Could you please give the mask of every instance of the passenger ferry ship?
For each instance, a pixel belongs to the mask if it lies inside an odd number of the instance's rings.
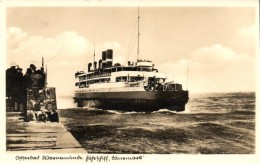
[[[113,51],[110,49],[102,52],[102,60],[99,60],[97,68],[97,62],[94,62],[94,66],[91,70],[92,63],[88,63],[88,72],[79,72],[75,73],[75,77],[76,81],[75,86],[75,95],[74,99],[78,106],[79,107],[87,106],[88,107],[95,107],[105,109],[130,110],[137,111],[152,111],[164,108],[177,111],[185,111],[185,105],[188,100],[188,91],[184,91],[181,84],[170,82],[166,82],[167,78],[167,74],[163,73],[159,73],[157,69],[155,69],[153,63],[147,60],[137,60],[137,62],[128,62],[128,66],[123,66],[118,63],[112,65],[113,61]]]
[[[93,62],[93,68],[91,63],[88,64],[88,71],[86,72],[81,71],[75,73],[75,91],[74,100],[77,104],[78,107],[94,107],[104,109],[109,109],[133,111],[152,111],[162,109],[167,109],[177,111],[185,111],[185,105],[188,101],[188,91],[182,90],[182,85],[175,82],[174,81],[168,82],[167,78],[167,74],[159,72],[154,66],[153,61],[139,59],[135,62],[128,61],[128,65],[124,66],[119,63],[113,64],[113,49],[109,49],[102,52],[102,59]],[[137,54],[139,54],[139,11],[138,9],[138,43]]]

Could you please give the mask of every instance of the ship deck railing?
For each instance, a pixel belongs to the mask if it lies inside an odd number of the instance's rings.
[[[156,69],[149,69],[143,68],[140,66],[140,69],[133,69],[133,68],[129,69],[128,68],[130,67],[119,67],[123,69],[121,69],[113,70],[113,68],[107,69],[102,73],[100,72],[91,72],[84,75],[81,74],[78,76],[80,81],[82,80],[93,79],[91,78],[106,77],[111,76],[111,73],[115,72],[128,71],[135,71],[150,72],[159,71]],[[138,68],[139,68],[139,66],[137,67],[134,68]]]
[[[79,81],[89,80],[93,80],[97,78],[106,77],[110,77],[111,75],[111,73],[107,73],[109,74],[103,74],[97,75],[86,77],[81,77],[80,76]]]

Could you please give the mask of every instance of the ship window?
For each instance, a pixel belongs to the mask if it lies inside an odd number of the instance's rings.
[[[82,76],[80,76],[79,79],[79,81],[85,80],[86,79],[86,75]]]
[[[100,80],[94,80],[94,83],[100,83]]]
[[[133,82],[138,81],[144,80],[144,77],[138,76],[131,76],[130,78],[129,76],[129,81]]]
[[[123,82],[127,81],[127,76],[118,76],[120,77],[116,77],[116,82]]]
[[[125,67],[124,70],[127,71],[131,71],[132,70],[131,67]]]
[[[116,68],[112,68],[112,72],[116,72]]]
[[[126,71],[137,71],[137,68],[135,67],[124,67],[123,70]]]
[[[79,88],[85,88],[86,86],[86,82],[82,82],[79,84]]]
[[[123,69],[123,67],[119,67],[118,66],[117,71],[122,71]]]

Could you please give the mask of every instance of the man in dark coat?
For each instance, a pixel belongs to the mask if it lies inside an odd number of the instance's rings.
[[[13,94],[13,85],[17,70],[16,71],[16,67],[17,66],[13,65],[11,67],[6,70],[6,96],[8,99],[12,98]]]

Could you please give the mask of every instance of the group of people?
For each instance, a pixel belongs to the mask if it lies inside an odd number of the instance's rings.
[[[19,104],[24,104],[22,105],[26,106],[26,96],[27,88],[34,87],[44,88],[45,87],[46,79],[46,75],[43,68],[41,68],[37,70],[35,65],[34,64],[30,64],[30,66],[27,70],[25,74],[23,76],[22,69],[17,65],[13,65],[9,68],[6,71],[6,95],[7,99],[11,99],[15,102]]]
[[[27,69],[25,74],[22,73],[22,69],[17,65],[13,65],[6,70],[6,98],[12,102],[13,102],[13,106],[15,111],[19,111],[24,112],[25,116],[25,121],[29,122],[30,121],[39,121],[44,122],[48,121],[53,122],[59,122],[59,119],[56,106],[56,100],[55,89],[47,88],[46,83],[46,75],[42,67],[38,69],[36,67],[34,64],[29,64],[31,65]]]
[[[46,75],[44,71],[44,69],[42,66],[41,68],[36,70],[36,66],[32,64],[30,64],[30,66],[27,70],[24,76],[25,78],[27,88],[32,87],[37,87],[41,88],[45,87],[46,79]]]
[[[50,110],[52,111],[44,110],[37,111],[29,110],[27,111],[27,115],[26,120],[27,122],[34,121],[44,122],[48,121],[53,122],[59,122],[59,117],[57,111],[54,109]]]

